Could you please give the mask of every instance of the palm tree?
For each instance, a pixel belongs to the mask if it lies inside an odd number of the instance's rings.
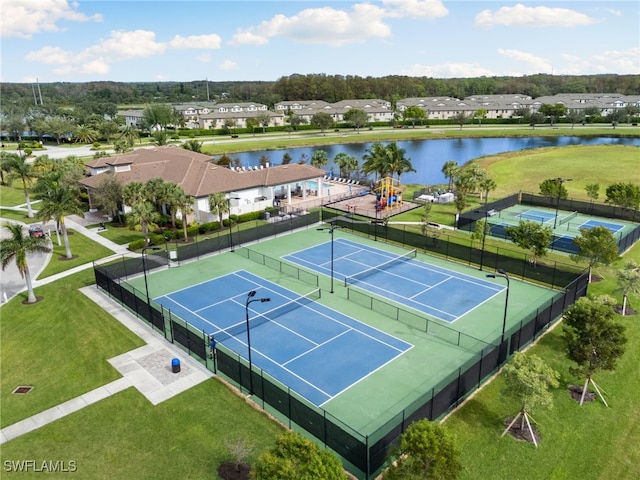
[[[135,140],[139,138],[139,133],[138,129],[134,126],[128,125],[130,126],[124,126],[119,129],[120,131],[119,139],[126,141],[129,146],[133,146]]]
[[[160,216],[155,207],[150,201],[141,201],[131,206],[131,210],[127,216],[127,222],[130,227],[142,232],[147,246],[150,242],[149,235],[149,230],[158,228],[156,222],[159,220]]]
[[[6,165],[9,169],[9,174],[8,183],[11,184],[16,179],[21,179],[22,184],[28,211],[27,218],[34,218],[34,213],[31,204],[29,193],[29,189],[32,184],[34,179],[37,178],[37,173],[31,163],[27,163],[26,157],[15,154],[7,154],[7,163]]]
[[[497,188],[497,184],[494,179],[486,175],[479,181],[478,185],[480,189],[481,193],[485,195],[485,205],[488,203],[489,193]]]
[[[387,156],[389,164],[389,168],[392,174],[396,172],[399,185],[401,182],[401,177],[402,173],[414,172],[416,171],[413,167],[410,159],[406,158],[405,155],[406,151],[403,149],[398,147],[397,143],[394,142],[387,145],[386,148]]]
[[[210,212],[217,214],[219,219],[220,224],[221,228],[223,225],[222,214],[229,212],[229,202],[227,198],[224,193],[220,192],[216,192],[209,196],[209,204]],[[231,228],[231,220],[229,217],[229,228]]]
[[[163,146],[167,145],[169,141],[169,137],[167,133],[164,131],[157,131],[152,134],[153,140],[154,138],[154,143],[158,146]]]
[[[449,190],[451,190],[459,167],[457,162],[453,160],[449,160],[444,163],[441,171],[448,180],[449,184]]]
[[[55,220],[63,236],[66,258],[71,260],[72,256],[65,220],[65,216],[73,214],[84,216],[79,198],[78,189],[67,185],[60,181],[61,177],[61,173],[55,173],[38,178],[38,182],[34,189],[41,202],[40,208],[37,217],[45,221],[50,219]]]
[[[202,150],[203,142],[199,142],[195,139],[192,139],[182,144],[182,148],[195,152],[200,153],[202,153]]]
[[[312,155],[310,163],[312,167],[313,166],[317,168],[321,168],[327,165],[328,161],[328,156],[325,150],[315,150]]]
[[[194,207],[193,206],[194,202],[194,198],[190,196],[185,195],[183,191],[182,195],[176,198],[176,204],[180,211],[181,212],[183,228],[184,237],[184,241],[187,242],[188,240],[187,226],[188,224],[187,219],[188,215],[194,211]]]
[[[78,125],[75,129],[74,134],[74,138],[76,143],[81,143],[88,144],[92,143],[96,140],[97,136],[97,132],[90,127],[86,125]]]
[[[50,251],[49,240],[46,236],[42,237],[32,237],[24,232],[23,225],[16,223],[8,223],[3,226],[10,232],[10,237],[0,241],[0,258],[3,272],[11,261],[15,261],[18,269],[22,277],[26,282],[28,293],[27,303],[35,303],[37,300],[34,293],[28,263],[27,254],[32,253],[42,253]]]
[[[335,156],[333,161],[338,167],[340,171],[340,175],[343,176],[343,175],[349,178],[351,177],[351,173],[358,170],[358,162],[357,158],[348,154],[344,152],[340,152]]]
[[[181,209],[181,205],[185,203],[186,196],[182,187],[174,183],[166,182],[164,185],[164,190],[162,198],[171,217],[172,227],[176,229],[176,212]]]
[[[362,169],[365,174],[374,173],[376,174],[376,181],[378,176],[383,177],[388,173],[387,152],[383,144],[379,142],[375,142],[367,151],[363,156],[363,160]]]

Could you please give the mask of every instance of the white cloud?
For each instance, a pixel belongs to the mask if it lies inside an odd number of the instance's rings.
[[[238,64],[235,62],[227,59],[219,65],[219,69],[226,71],[234,70],[238,68]]]
[[[627,50],[621,51],[607,51],[599,53],[587,58],[580,58],[575,60],[572,66],[578,65],[585,71],[592,73],[611,73],[636,75],[640,74],[640,48],[634,47]]]
[[[523,63],[529,67],[525,73],[529,72],[532,73],[552,73],[553,65],[548,60],[529,53],[511,49],[498,49],[498,54],[512,59],[520,63]]]
[[[69,4],[66,0],[2,0],[2,13],[0,17],[0,33],[2,37],[15,37],[29,39],[35,34],[43,32],[56,32],[62,30],[58,24],[62,21],[84,22],[89,21],[101,22],[103,17],[99,14],[88,16],[76,10],[80,6],[76,3]]]
[[[485,10],[476,15],[475,20],[475,26],[488,28],[496,26],[554,27],[569,27],[589,25],[596,22],[588,16],[573,10],[562,8],[553,8],[541,6],[535,7],[528,7],[521,4],[518,4],[512,7],[502,7],[494,12],[490,10]]]
[[[87,48],[78,52],[64,51],[57,47],[45,47],[26,55],[25,60],[49,64],[61,65],[53,72],[61,74],[107,74],[110,70],[111,64],[135,58],[144,58],[163,54],[169,49],[209,49],[220,48],[221,39],[217,34],[186,36],[177,35],[169,42],[157,42],[155,32],[147,30],[139,30],[129,31],[115,30],[110,32],[110,36]],[[211,61],[211,57],[202,56],[197,59],[205,63]]]
[[[336,46],[356,42],[361,43],[372,37],[383,38],[392,35],[389,26],[383,23],[384,10],[371,4],[356,4],[350,12],[327,7],[312,9],[306,9],[293,16],[277,15],[268,21],[264,21],[260,25],[238,30],[231,40],[231,45],[266,44],[270,38],[283,37],[299,43],[312,44],[324,44]]]
[[[154,55],[163,53],[166,49],[166,44],[160,43],[155,40],[155,32],[145,30],[123,31],[112,31],[109,38],[99,43],[84,50],[80,55],[93,57],[100,56],[114,60],[120,60],[130,58],[148,57]]]
[[[448,10],[440,0],[382,0],[382,4],[386,7],[385,10],[386,16],[393,17],[428,18],[436,18],[448,15]]]
[[[46,46],[39,50],[27,54],[25,58],[28,61],[36,62],[46,64],[68,64],[74,62],[75,53],[73,52],[64,50],[58,47]]]
[[[403,74],[410,76],[422,77],[445,78],[476,77],[487,76],[494,76],[498,74],[476,63],[446,63],[448,64],[429,65],[413,64]]]
[[[213,34],[207,35],[195,35],[184,37],[177,35],[168,43],[171,48],[182,49],[219,49],[221,46],[221,39],[219,35]]]

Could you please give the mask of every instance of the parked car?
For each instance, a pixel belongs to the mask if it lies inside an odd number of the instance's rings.
[[[44,237],[45,233],[42,227],[42,225],[38,224],[32,224],[34,225],[30,225],[28,230],[30,236],[35,238]]]

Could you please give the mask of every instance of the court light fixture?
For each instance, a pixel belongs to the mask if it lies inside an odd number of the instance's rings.
[[[143,272],[145,287],[147,302],[148,305],[150,305],[150,300],[148,286],[146,270],[146,251],[149,250],[156,251],[162,249],[159,247],[146,246],[148,247],[143,247],[141,252],[142,258],[142,264]]]
[[[230,251],[234,253],[234,249],[232,233],[231,209],[231,200],[239,200],[242,198],[235,196],[229,196],[226,198],[228,209],[229,231],[229,235]]]
[[[498,276],[506,279],[507,285],[505,301],[504,310],[502,330],[501,341],[501,346],[504,342],[505,335],[508,306],[509,297],[510,283],[509,275],[502,269],[497,269],[497,274],[487,274],[486,276],[489,278],[497,278]]]
[[[571,178],[563,178],[559,177],[555,180],[558,184],[557,200],[555,216],[554,221],[554,231],[556,229],[559,210],[559,205],[562,187],[563,183],[566,182],[574,180]]]
[[[251,342],[249,319],[249,305],[254,302],[258,302],[262,303],[272,301],[269,297],[254,298],[257,292],[254,289],[248,292],[246,301],[245,306],[246,320],[247,338],[248,354],[249,370],[249,382],[250,386],[249,391],[249,395],[253,395],[253,386],[252,365]]]
[[[331,272],[330,276],[331,280],[331,284],[330,293],[334,294],[334,231],[337,229],[342,228],[342,226],[337,225],[334,223],[330,223],[328,227],[317,228],[318,231],[323,231],[328,230],[331,235],[331,259],[330,263],[331,267]]]

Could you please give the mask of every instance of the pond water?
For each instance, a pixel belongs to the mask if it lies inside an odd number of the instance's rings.
[[[435,139],[404,141],[395,142],[406,151],[405,155],[412,163],[417,172],[402,174],[402,181],[406,184],[441,184],[447,181],[441,171],[443,165],[446,161],[453,160],[462,165],[468,161],[484,156],[533,148],[575,145],[597,145],[604,144],[640,146],[640,138],[588,137],[569,136],[549,137],[530,137],[482,138]],[[237,153],[229,155],[233,158],[238,158],[241,164],[247,166],[259,166],[261,156],[266,155],[272,165],[280,165],[285,152],[290,155],[293,163],[297,163],[301,159],[309,162],[315,150],[324,150],[328,155],[329,163],[324,169],[331,175],[339,175],[339,170],[332,161],[338,153],[344,152],[357,158],[361,164],[364,155],[373,143],[348,143],[332,145]]]

